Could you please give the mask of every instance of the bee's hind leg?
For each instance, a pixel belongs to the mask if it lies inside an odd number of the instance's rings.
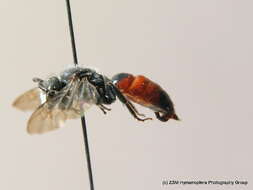
[[[126,105],[127,108],[134,118],[140,121],[152,120],[152,118],[148,118],[143,115],[145,114],[140,114],[131,102],[127,100],[123,94],[112,84],[111,83],[112,89],[113,87],[114,92],[121,102]],[[142,119],[143,118],[137,117],[139,116],[146,117]]]
[[[145,114],[143,114],[139,113],[135,106],[131,103],[128,105],[132,108],[130,109],[133,109],[136,114],[137,115],[142,117],[146,117]]]
[[[127,107],[129,111],[134,117],[135,118],[140,121],[152,120],[152,118],[148,118],[144,116],[146,115],[138,113],[138,111],[137,110],[131,102],[127,101],[125,104]],[[143,116],[146,118],[142,118],[144,119],[138,117],[139,114],[139,116]]]

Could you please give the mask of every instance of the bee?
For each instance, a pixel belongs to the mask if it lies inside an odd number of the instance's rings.
[[[39,134],[54,130],[62,126],[66,120],[79,118],[85,114],[83,113],[93,105],[98,106],[105,115],[111,109],[106,106],[114,103],[118,99],[123,103],[134,118],[140,121],[152,120],[143,114],[139,113],[131,101],[138,103],[155,111],[157,118],[162,121],[166,121],[171,118],[178,119],[174,111],[173,105],[166,92],[162,90],[159,86],[145,78],[144,83],[153,84],[154,89],[148,88],[144,90],[144,88],[138,89],[138,85],[132,86],[136,89],[136,93],[133,93],[135,90],[130,90],[125,87],[131,85],[127,81],[133,75],[127,74],[120,74],[116,75],[111,79],[91,69],[77,66],[65,70],[58,75],[52,76],[45,80],[38,78],[34,78],[33,81],[37,83],[38,86],[17,97],[13,104],[14,107],[23,111],[34,111],[28,121],[27,128],[27,132],[30,134]],[[155,99],[158,95],[155,94],[160,94],[160,99]],[[160,113],[164,114],[161,116],[158,114]]]

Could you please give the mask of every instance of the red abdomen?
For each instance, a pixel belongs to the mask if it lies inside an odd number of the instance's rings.
[[[134,76],[130,76],[126,79],[119,80],[116,86],[120,89],[120,91],[130,99],[135,102],[140,104],[144,106],[151,107],[159,104],[159,94],[162,89],[155,83],[151,81],[147,78],[143,76],[139,76],[133,77]]]
[[[170,98],[166,92],[157,84],[144,76],[140,75],[138,76],[134,76],[130,74],[126,73],[121,73],[116,75],[112,78],[113,82],[116,86],[126,97],[134,102],[135,102],[146,107],[150,108],[157,113],[159,118],[159,113],[161,113],[164,115],[160,117],[165,117],[166,114],[166,118],[163,119],[167,121],[169,118],[178,119],[175,113],[173,104]]]

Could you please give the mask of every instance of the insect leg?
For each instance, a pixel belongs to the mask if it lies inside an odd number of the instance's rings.
[[[131,102],[127,100],[123,94],[112,84],[111,85],[116,95],[122,103],[126,105],[129,111],[133,116],[135,118],[140,121],[152,120],[152,118],[145,118],[143,119],[138,117],[138,115],[142,115],[143,114],[139,114],[137,111],[137,110]]]
[[[107,107],[102,104],[98,105],[101,106],[104,110],[111,111],[111,109]]]
[[[137,109],[136,110],[136,106],[135,108],[134,106],[130,101],[130,105],[128,106],[132,106],[131,107],[138,116],[145,117],[145,114],[143,114],[139,113]]]
[[[104,114],[108,113],[105,111],[111,111],[111,109],[104,106],[105,105],[99,104],[98,106],[103,112]]]

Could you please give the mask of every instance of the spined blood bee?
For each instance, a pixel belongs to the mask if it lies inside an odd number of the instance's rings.
[[[133,75],[128,73],[122,73],[115,75],[112,79],[114,85],[130,100],[143,106],[147,107],[151,109],[155,112],[156,117],[161,121],[165,122],[171,119],[179,120],[178,116],[176,115],[173,103],[166,91],[162,89],[159,85],[142,75],[136,76]]]
[[[13,106],[24,111],[34,111],[28,122],[27,129],[28,133],[33,134],[37,134],[47,132],[59,128],[66,120],[78,118],[84,115],[84,113],[90,106],[95,105],[99,107],[103,112],[104,114],[112,109],[105,107],[116,101],[117,98],[125,105],[134,118],[140,121],[150,120],[152,118],[146,118],[145,115],[139,113],[130,100],[150,108],[155,111],[157,118],[162,121],[166,121],[171,118],[178,119],[174,111],[173,105],[166,92],[162,90],[159,86],[144,77],[143,78],[144,86],[139,81],[138,83],[140,77],[134,77],[129,74],[118,74],[111,79],[91,69],[76,66],[63,71],[63,72],[58,75],[49,78],[45,80],[34,78],[34,82],[38,83],[38,86],[28,91],[21,95],[14,101]],[[132,89],[126,88],[130,83],[135,84]],[[145,87],[148,85],[148,88],[141,88],[141,86]]]

